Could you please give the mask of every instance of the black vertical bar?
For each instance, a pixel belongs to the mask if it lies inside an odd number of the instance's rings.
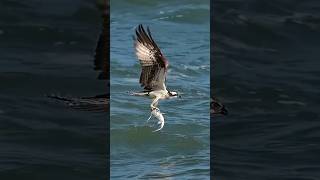
[[[110,100],[110,1],[108,0],[106,0],[106,5],[107,9],[105,13],[106,13],[104,23],[106,24],[107,28],[105,31],[107,31],[108,36],[107,45],[108,48],[107,51],[108,52],[107,57],[109,58],[108,60],[107,71],[109,75],[108,80],[108,86],[109,98]],[[107,121],[107,158],[107,179],[110,179],[110,103],[107,105],[109,105],[108,110],[109,108],[109,115]]]
[[[104,6],[105,8],[103,12],[103,24],[104,44],[103,48],[105,53],[106,53],[104,60],[105,64],[103,68],[106,73],[108,83],[107,84],[107,91],[108,99],[110,99],[110,1],[108,0],[104,0]],[[110,179],[110,103],[108,103],[107,108],[109,113],[108,114],[106,124],[106,170],[107,174],[106,179]]]
[[[212,71],[213,65],[213,23],[214,25],[213,18],[213,3],[214,2],[210,1],[210,96],[212,99],[213,95],[213,69]],[[214,162],[213,157],[213,122],[213,117],[210,113],[210,176],[212,180],[214,172],[213,170],[213,166]]]

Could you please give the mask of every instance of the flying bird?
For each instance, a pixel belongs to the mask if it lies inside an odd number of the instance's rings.
[[[169,66],[169,62],[154,40],[151,34],[149,27],[147,27],[147,32],[141,24],[136,28],[135,33],[136,35],[133,37],[134,41],[135,54],[139,60],[141,67],[141,73],[139,83],[144,89],[142,92],[132,93],[132,95],[143,96],[147,96],[152,99],[150,106],[151,114],[157,115],[158,123],[161,126],[159,130],[163,127],[164,121],[159,119],[162,115],[159,108],[157,107],[159,100],[172,98],[178,96],[178,92],[168,90],[166,86],[166,78]]]

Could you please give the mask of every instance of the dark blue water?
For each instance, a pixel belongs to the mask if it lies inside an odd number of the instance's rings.
[[[315,180],[320,178],[320,158],[319,154],[320,126],[319,110],[320,80],[319,42],[320,38],[320,5],[318,1],[288,1],[284,0],[260,1],[220,1],[216,0],[213,4],[213,16],[212,27],[214,32],[211,65],[213,93],[225,103],[231,114],[227,117],[217,117],[212,119],[213,147],[212,151],[214,178],[224,180],[235,179],[239,180],[258,179],[294,179]]]
[[[48,1],[30,0],[26,1],[4,0],[0,2],[0,179],[97,179],[106,176],[106,139],[106,124],[108,113],[100,113],[81,111],[68,108],[65,104],[50,99],[45,96],[52,93],[75,97],[103,94],[106,90],[106,83],[95,79],[98,73],[93,70],[93,56],[102,21],[101,13],[95,1],[78,0],[74,1]]]

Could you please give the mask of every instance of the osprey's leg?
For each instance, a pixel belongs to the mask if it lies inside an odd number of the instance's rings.
[[[160,109],[156,107],[158,104],[158,102],[160,98],[159,97],[155,97],[157,98],[154,98],[151,104],[150,103],[151,111],[152,111],[156,109],[158,110]]]

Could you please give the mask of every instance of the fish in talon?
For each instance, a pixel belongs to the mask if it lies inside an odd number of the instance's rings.
[[[156,124],[160,125],[160,128],[156,130],[152,131],[154,132],[158,131],[162,129],[164,125],[164,119],[163,115],[158,108],[152,111],[152,115],[156,117],[158,119],[158,123]]]
[[[160,128],[156,130],[152,131],[154,132],[158,131],[162,129],[164,125],[164,120],[163,113],[161,113],[159,108],[154,108],[151,112],[151,113],[148,119],[147,120],[147,124],[149,121],[152,117],[152,116],[156,117],[157,121],[158,120],[157,124],[160,125]]]
[[[147,119],[147,123],[151,118],[153,114],[154,116],[156,115],[154,115],[156,111],[159,111],[160,113],[160,109],[156,107],[152,108],[151,109],[150,117]]]
[[[163,128],[164,124],[164,119],[163,116],[161,120],[160,118],[157,124],[160,125],[160,126],[161,127],[156,130],[155,130],[151,132],[156,132],[161,130]]]

